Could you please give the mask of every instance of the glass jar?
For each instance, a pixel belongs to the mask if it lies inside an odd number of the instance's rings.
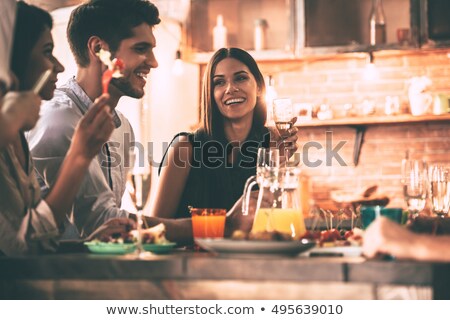
[[[265,49],[266,47],[266,33],[268,25],[266,20],[264,19],[256,19],[255,21],[254,34],[254,47],[255,51],[260,51]]]
[[[370,16],[370,45],[377,45],[386,43],[386,21],[382,3],[382,0],[372,0],[372,8]]]

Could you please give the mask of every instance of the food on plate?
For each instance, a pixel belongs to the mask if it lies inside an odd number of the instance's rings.
[[[276,231],[263,231],[253,232],[247,233],[240,230],[237,230],[232,234],[231,239],[234,240],[243,240],[266,241],[290,241],[294,240],[290,234],[280,232]]]
[[[115,233],[110,236],[106,237],[105,236],[99,239],[96,239],[91,242],[99,242],[115,244],[130,244],[135,242],[135,240],[131,233],[124,233],[126,234],[119,233]]]
[[[170,242],[165,238],[166,231],[165,224],[161,223],[153,227],[147,229],[143,229],[141,232],[142,236],[142,243],[145,244],[166,244]],[[137,239],[138,234],[138,230],[133,230],[129,233],[132,233],[135,238]]]
[[[290,234],[276,231],[261,231],[259,232],[250,232],[248,238],[250,240],[259,240],[278,241],[292,241],[293,239],[291,235]]]
[[[234,231],[231,237],[231,239],[236,240],[247,240],[248,238],[248,233],[245,232],[241,230],[238,230]]]
[[[307,230],[303,236],[300,238],[305,239],[318,241],[319,239],[320,241],[321,233],[320,231],[315,231]]]
[[[360,228],[355,228],[351,230],[338,230],[335,228],[327,230],[322,230],[314,231],[308,230],[302,237],[302,239],[314,240],[318,242],[320,246],[358,246],[362,244],[362,238],[363,232]]]
[[[166,232],[165,225],[161,223],[151,228],[141,230],[142,236],[142,244],[165,244],[170,243],[165,236]],[[99,239],[96,239],[93,241],[98,242],[122,244],[135,243],[137,242],[138,234],[138,230],[132,230],[125,234],[119,233],[115,233],[108,237],[103,237]]]
[[[112,78],[119,78],[123,76],[122,72],[124,68],[124,64],[122,60],[117,58],[111,59],[111,54],[108,50],[100,49],[97,55],[100,59],[108,68],[103,74],[102,81],[103,93],[107,93],[108,91],[109,84]]]

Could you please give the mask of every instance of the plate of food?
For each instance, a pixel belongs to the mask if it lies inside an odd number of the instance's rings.
[[[166,254],[172,251],[176,245],[176,243],[170,241],[165,237],[166,231],[164,224],[161,223],[151,228],[144,229],[141,231],[142,235],[142,245],[144,250],[156,254]],[[130,231],[135,239],[137,237],[137,230]]]
[[[287,255],[296,255],[312,248],[316,245],[315,241],[306,239],[296,240],[284,236],[277,232],[263,232],[255,234],[250,233],[249,236],[245,236],[233,234],[232,238],[228,239],[223,238],[209,239],[196,238],[195,242],[205,250],[221,254],[264,254]]]
[[[90,252],[98,254],[125,254],[134,252],[136,249],[136,245],[138,237],[137,230],[132,230],[128,233],[122,234],[114,234],[106,238],[98,239],[89,242],[85,242],[84,245],[88,248]],[[165,237],[165,227],[162,223],[158,225],[141,231],[142,237],[142,245],[144,250],[157,254],[163,254],[171,252],[176,245],[177,244],[167,240]]]
[[[315,239],[319,244],[305,255],[312,257],[324,256],[353,257],[361,256],[362,252],[362,242],[363,230],[356,228],[352,230],[346,230],[348,231],[334,229],[319,231],[308,231],[303,237],[307,239]]]
[[[113,255],[132,253],[136,249],[136,245],[134,243],[106,242],[102,242],[98,240],[94,240],[89,242],[85,242],[84,245],[88,248],[90,252],[97,254],[115,254]]]

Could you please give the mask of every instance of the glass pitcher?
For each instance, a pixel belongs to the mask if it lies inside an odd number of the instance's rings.
[[[295,239],[300,238],[306,231],[300,200],[300,169],[297,167],[287,167],[283,168],[271,167],[262,168],[262,173],[258,178],[259,192],[252,232],[275,231],[288,234]],[[243,192],[248,205],[250,195],[251,185]]]
[[[265,187],[269,187],[271,183],[264,177],[270,172],[266,172],[266,169],[274,168],[274,170],[280,166],[280,155],[278,149],[262,148],[258,148],[257,154],[256,175],[250,177],[246,182],[244,189],[243,199],[242,206],[242,211],[243,215],[248,215],[249,207],[250,194],[252,189],[255,185],[258,185],[260,190]],[[260,193],[258,198],[258,202],[257,206],[260,207],[260,201],[262,200],[261,193]],[[275,174],[275,171],[272,171],[272,174]]]

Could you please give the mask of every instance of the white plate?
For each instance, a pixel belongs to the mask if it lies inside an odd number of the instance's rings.
[[[310,240],[294,241],[270,241],[242,240],[220,239],[204,239],[196,238],[195,241],[198,245],[206,250],[224,254],[236,253],[243,254],[270,254],[291,255],[295,255],[310,249],[315,246],[315,242]]]
[[[331,256],[354,257],[358,257],[362,255],[362,247],[360,246],[343,246],[325,247],[321,247],[317,246],[308,252],[306,255],[311,256]]]

